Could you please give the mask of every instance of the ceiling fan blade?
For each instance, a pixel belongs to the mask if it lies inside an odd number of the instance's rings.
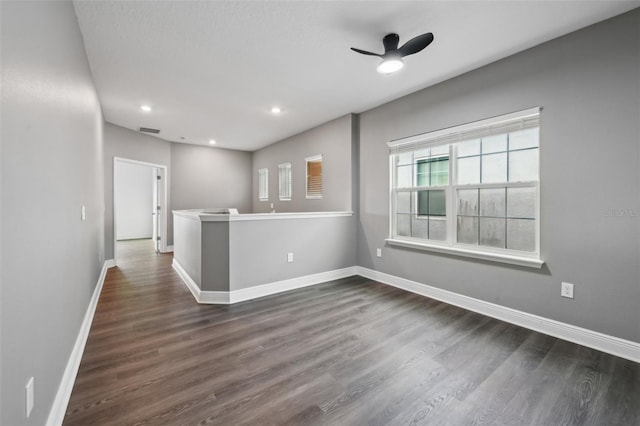
[[[416,37],[412,39],[407,42],[401,47],[398,50],[401,56],[402,57],[417,53],[427,47],[434,39],[433,33],[427,33]]]
[[[366,51],[359,49],[351,47],[351,51],[352,50],[358,53],[366,55],[382,57],[383,55]]]
[[[386,35],[383,39],[383,44],[385,48],[385,53],[396,50],[398,48],[399,38],[398,34],[392,33]]]

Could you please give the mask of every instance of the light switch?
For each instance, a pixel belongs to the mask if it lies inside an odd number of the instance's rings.
[[[81,220],[84,221],[86,220],[86,210],[85,206],[82,206],[81,209]]]
[[[293,253],[288,253],[287,256],[287,261],[288,263],[292,263],[293,261]]]

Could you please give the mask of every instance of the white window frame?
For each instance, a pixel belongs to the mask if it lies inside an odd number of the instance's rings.
[[[278,165],[279,192],[279,201],[290,201],[292,198],[292,174],[291,163],[283,163]]]
[[[305,175],[306,173],[305,189],[306,199],[322,199],[323,197],[324,188],[321,184],[321,192],[318,194],[309,194],[309,183],[308,164],[311,162],[318,162],[323,163],[323,155],[316,155],[314,156],[305,158]],[[324,168],[323,166],[322,171],[321,179],[323,180]]]
[[[389,204],[389,237],[385,240],[392,245],[500,262],[522,266],[539,268],[545,263],[540,257],[540,167],[538,162],[538,181],[462,184],[457,184],[457,159],[455,143],[470,139],[473,132],[484,133],[519,120],[539,120],[541,108],[537,107],[526,110],[474,122],[389,142],[390,153],[389,160],[390,169]],[[513,187],[533,187],[536,191],[535,250],[531,252],[495,248],[486,246],[457,243],[457,193],[459,189],[511,188]],[[394,236],[396,217],[395,194],[401,192],[417,193],[418,190],[445,190],[446,196],[447,241],[439,241],[413,237]],[[394,188],[394,154],[403,151],[409,151],[449,144],[449,184],[446,186]],[[420,218],[416,204],[415,213],[416,218]],[[414,172],[412,185],[416,185]],[[410,202],[417,203],[417,196]]]
[[[268,168],[262,168],[258,170],[258,195],[259,201],[269,201],[268,188],[269,187],[268,182]]]

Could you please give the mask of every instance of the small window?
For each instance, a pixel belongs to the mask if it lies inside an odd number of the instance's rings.
[[[286,163],[278,165],[279,177],[279,200],[283,201],[287,201],[291,200],[291,190],[292,186],[291,175],[291,163]]]
[[[322,198],[323,194],[322,169],[322,155],[311,157],[305,159],[306,163],[306,199],[318,199]]]
[[[268,168],[263,168],[258,170],[258,181],[259,201],[268,201],[269,197],[268,196]]]

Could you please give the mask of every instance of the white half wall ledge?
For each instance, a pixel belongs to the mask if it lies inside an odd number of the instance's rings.
[[[392,275],[359,266],[356,268],[357,274],[375,281],[453,305],[532,330],[591,348],[639,363],[640,363],[640,343],[631,341],[539,316],[477,299]]]
[[[102,269],[90,300],[73,348],[70,355],[47,420],[46,426],[58,426],[62,425],[70,398],[91,327],[95,312],[108,269],[115,266],[115,260],[109,259],[103,263]]]

